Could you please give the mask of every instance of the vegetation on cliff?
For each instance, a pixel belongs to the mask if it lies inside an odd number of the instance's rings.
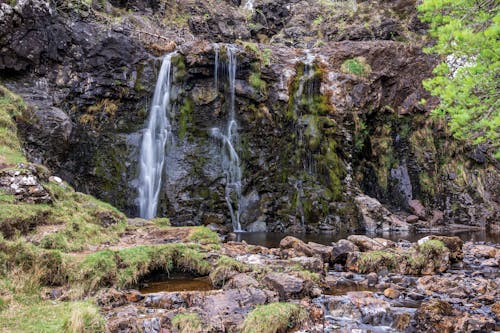
[[[500,160],[500,109],[498,97],[499,91],[498,77],[500,73],[499,59],[500,47],[498,40],[500,29],[500,12],[496,1],[443,0],[425,0],[418,8],[422,15],[423,20],[430,23],[430,35],[436,38],[435,44],[426,50],[440,54],[444,59],[434,70],[435,77],[424,81],[424,86],[435,96],[439,97],[440,103],[433,114],[448,118],[450,128],[456,138],[466,140],[475,144],[489,142],[496,150],[495,156]]]

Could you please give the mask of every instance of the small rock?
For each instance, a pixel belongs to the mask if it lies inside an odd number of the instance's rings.
[[[388,298],[393,299],[399,298],[400,294],[401,293],[397,290],[392,288],[388,288],[384,290],[384,296]]]
[[[410,215],[406,218],[406,222],[410,223],[414,223],[418,221],[419,219],[419,217],[415,215]]]
[[[367,273],[366,279],[367,277],[368,286],[374,286],[376,285],[378,281],[378,277],[377,273],[373,272],[368,274]]]

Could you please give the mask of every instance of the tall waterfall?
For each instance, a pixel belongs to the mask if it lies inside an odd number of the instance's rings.
[[[211,128],[211,135],[222,142],[222,165],[226,178],[225,198],[229,209],[233,226],[233,230],[237,232],[242,231],[240,221],[241,209],[240,211],[242,193],[241,186],[242,172],[239,157],[235,147],[238,141],[238,125],[236,120],[235,91],[235,87],[237,63],[237,48],[231,45],[227,45],[227,63],[223,64],[227,72],[229,87],[229,108],[227,125],[224,131],[219,128]],[[217,45],[215,48],[215,78],[214,78],[216,89],[218,88],[219,54],[219,49]]]
[[[172,80],[172,57],[176,52],[168,54],[164,57],[157,81],[149,116],[148,125],[144,132],[142,142],[140,158],[140,170],[138,195],[140,217],[150,219],[156,216],[166,153],[168,146],[173,140],[170,115],[171,107],[170,97]]]

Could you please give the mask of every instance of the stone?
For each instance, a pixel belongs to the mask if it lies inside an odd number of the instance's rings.
[[[347,258],[347,255],[352,252],[358,252],[359,248],[352,242],[348,240],[342,239],[335,243],[332,243],[332,251],[331,260],[333,264],[339,263],[343,265],[344,265]]]
[[[303,257],[296,257],[289,259],[290,261],[298,264],[305,269],[313,272],[322,273],[324,272],[324,265],[322,260],[318,257],[307,257],[301,256]]]
[[[138,302],[145,298],[144,297],[139,291],[135,290],[131,290],[125,293],[125,297],[128,302]]]
[[[393,299],[399,298],[400,294],[401,293],[397,290],[393,288],[388,288],[384,290],[384,296],[388,298]]]
[[[301,298],[309,292],[308,288],[310,288],[304,279],[289,274],[283,273],[270,273],[265,276],[263,280],[263,284],[271,290],[273,290],[277,292],[281,301],[288,301],[286,300]]]
[[[445,245],[450,251],[450,260],[453,262],[457,262],[461,261],[464,257],[463,250],[462,250],[464,242],[458,237],[454,236],[441,236],[431,235],[430,234],[429,239],[442,241]]]
[[[312,249],[316,256],[322,258],[323,262],[328,263],[330,263],[332,254],[333,248],[332,246],[327,246],[325,245],[312,242],[307,242],[307,246]]]
[[[251,232],[267,232],[267,226],[266,222],[262,221],[257,221],[247,225],[246,230],[246,231]]]
[[[379,231],[402,230],[408,230],[408,225],[403,221],[393,214],[377,200],[366,195],[358,195],[355,199],[356,204],[361,215],[362,216],[363,226],[367,231],[372,232],[379,230]]]
[[[299,256],[308,256],[310,257],[315,255],[315,251],[309,246],[305,243],[299,239],[292,236],[287,236],[280,241],[280,248],[282,252],[286,254],[286,257]],[[287,249],[292,249],[295,251],[283,251]]]
[[[432,218],[431,216],[430,222],[431,226],[440,225],[444,220],[444,214],[442,211],[438,210],[433,210],[432,213]]]
[[[251,276],[245,273],[240,273],[231,277],[224,287],[226,289],[238,289],[250,287],[256,288],[260,285],[259,284],[257,280]]]
[[[425,219],[426,219],[427,215],[425,207],[422,204],[419,200],[410,200],[409,202],[409,206],[411,210],[414,214],[420,218]]]
[[[381,250],[385,249],[385,246],[379,242],[366,236],[362,235],[349,235],[348,240],[355,244],[355,245],[359,247],[360,251],[370,251]]]
[[[406,222],[410,223],[411,224],[416,223],[419,219],[419,217],[415,215],[410,215],[406,217]]]
[[[368,285],[372,287],[376,285],[378,281],[378,277],[377,273],[373,272],[372,272],[368,274],[367,275],[366,277]]]

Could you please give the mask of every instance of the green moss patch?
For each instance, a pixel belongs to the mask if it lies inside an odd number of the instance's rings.
[[[300,324],[306,320],[307,316],[306,310],[298,305],[290,303],[273,303],[265,305],[258,306],[248,314],[242,325],[242,333],[274,333],[286,331]]]

